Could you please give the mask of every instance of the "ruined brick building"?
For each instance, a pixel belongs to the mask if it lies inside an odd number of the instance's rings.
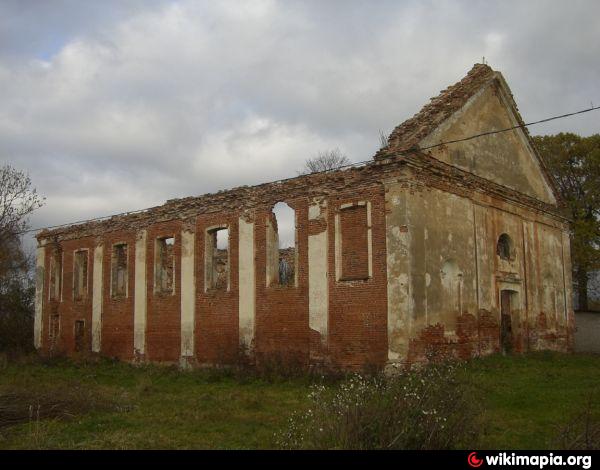
[[[461,81],[448,88],[390,134],[389,143],[366,165],[175,200],[148,210],[38,233],[35,344],[44,351],[94,352],[128,361],[178,362],[187,365],[227,364],[238,360],[240,352],[257,361],[284,357],[307,364],[324,362],[346,368],[424,361],[430,352],[464,358],[504,350],[570,349],[573,326],[568,221],[560,215],[555,187],[525,128],[432,147],[439,143],[523,124],[510,90],[501,74],[479,63]],[[279,250],[277,219],[271,208],[282,201],[295,211],[295,243],[292,249]],[[225,235],[227,245],[218,247],[218,238]]]

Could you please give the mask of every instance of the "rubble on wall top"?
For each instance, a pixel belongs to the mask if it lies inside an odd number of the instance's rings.
[[[303,175],[292,178],[250,186],[246,185],[203,195],[167,200],[165,204],[139,211],[129,212],[101,219],[41,231],[36,235],[37,239],[70,238],[96,236],[102,233],[124,230],[139,229],[157,222],[172,220],[186,220],[202,214],[242,211],[269,205],[284,200],[290,200],[300,197],[313,197],[334,195],[346,189],[358,189],[363,185],[369,184],[379,174],[372,169],[390,162],[373,162],[360,166]]]
[[[470,97],[474,95],[482,86],[495,78],[497,73],[492,68],[485,64],[475,64],[465,77],[458,82],[441,91],[439,95],[431,99],[418,113],[395,128],[388,139],[390,148],[411,148],[416,146],[419,142],[433,131],[436,127],[464,105]]]
[[[476,64],[463,79],[447,88],[422,108],[420,112],[395,128],[388,140],[389,144],[377,152],[372,160],[361,166],[353,166],[335,170],[308,174],[282,180],[251,186],[246,185],[203,195],[167,200],[165,204],[139,211],[129,212],[110,217],[52,229],[44,229],[37,234],[37,239],[69,239],[96,236],[109,232],[144,228],[158,222],[173,220],[188,221],[199,215],[222,212],[248,211],[281,201],[303,198],[334,196],[348,189],[355,191],[374,182],[380,182],[398,171],[399,167],[415,158],[421,158],[421,164],[427,164],[427,159],[416,145],[442,122],[466,103],[468,99],[487,83],[501,75],[486,64]],[[475,183],[477,176],[470,174],[471,184],[485,187],[489,191],[507,197],[506,188],[500,187],[492,190],[493,183],[488,181]],[[541,206],[541,210],[553,212],[552,208],[523,195],[517,196],[531,207]],[[518,121],[523,124],[516,107],[513,103]],[[439,170],[446,173],[453,173],[449,169]]]

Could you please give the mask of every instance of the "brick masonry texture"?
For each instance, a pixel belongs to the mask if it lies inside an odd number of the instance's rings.
[[[195,285],[193,328],[193,365],[231,364],[241,360],[260,363],[275,360],[304,367],[317,363],[344,369],[382,368],[391,363],[412,364],[443,357],[465,358],[502,351],[500,291],[511,291],[511,351],[520,352],[537,349],[569,350],[572,346],[573,315],[570,300],[570,264],[568,241],[568,220],[561,216],[560,204],[515,188],[482,172],[466,170],[453,162],[453,153],[419,151],[418,144],[453,115],[478,106],[476,98],[486,86],[496,87],[495,98],[504,88],[497,74],[486,66],[476,65],[466,78],[443,92],[429,107],[394,131],[387,147],[379,151],[373,161],[363,166],[300,176],[286,180],[169,201],[161,207],[38,233],[38,242],[45,252],[43,269],[37,273],[43,278],[43,300],[35,312],[42,317],[41,351],[75,355],[75,321],[85,321],[84,353],[92,348],[92,301],[95,288],[101,285],[100,354],[126,361],[179,363],[182,355],[182,232],[194,233],[193,281]],[[296,248],[285,255],[294,256],[295,280],[286,285],[267,284],[268,234],[274,204],[285,201],[296,214]],[[248,302],[239,296],[240,245],[240,219],[253,224],[254,308],[252,343],[240,348],[240,302]],[[309,236],[326,233],[326,323],[323,335],[309,326]],[[217,227],[229,228],[227,288],[211,289],[205,281],[207,232]],[[144,352],[134,349],[134,323],[136,242],[142,230],[146,231]],[[155,292],[155,240],[174,236],[173,292]],[[111,296],[113,244],[127,244],[127,296]],[[84,249],[88,252],[87,294],[78,301],[73,296],[74,251]],[[62,298],[50,301],[50,260],[56,250],[62,258]],[[501,233],[509,233],[515,244],[515,260],[503,262],[495,255],[496,240]],[[102,247],[102,282],[94,278],[94,249]],[[442,262],[451,261],[458,267],[452,282],[443,279]],[[50,337],[51,316],[60,316],[60,335],[54,343]],[[542,164],[531,176],[553,190]],[[319,218],[308,215],[316,203],[321,208]],[[515,104],[506,108],[519,119]],[[487,126],[486,116],[473,126]],[[521,151],[535,161],[535,151]]]

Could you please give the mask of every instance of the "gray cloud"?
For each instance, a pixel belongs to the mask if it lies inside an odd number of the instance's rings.
[[[29,172],[37,188],[49,198],[31,222],[37,226],[109,214],[158,204],[169,198],[198,194],[243,184],[251,184],[294,175],[305,159],[325,149],[338,147],[354,161],[369,159],[377,149],[379,129],[387,132],[414,113],[441,89],[461,78],[482,56],[506,77],[527,121],[600,103],[600,29],[596,27],[600,4],[592,1],[550,2],[350,2],[241,1],[235,2],[80,2],[67,0],[51,2],[2,2],[0,9],[0,159]],[[535,134],[566,130],[586,134],[598,132],[598,116],[590,114],[530,129]]]

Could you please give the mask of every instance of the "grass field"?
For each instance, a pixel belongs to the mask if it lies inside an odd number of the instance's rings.
[[[35,360],[0,366],[0,448],[68,448],[72,449],[187,448],[275,448],[275,433],[285,427],[290,412],[307,408],[310,382],[315,378],[261,378],[218,371],[179,372],[175,369],[155,366],[139,367],[105,361],[93,364],[77,364],[69,362],[43,363]],[[494,356],[470,362],[466,372],[475,384],[484,406],[486,427],[482,429],[481,448],[552,448],[559,429],[584,407],[592,392],[600,390],[600,356],[537,353],[524,356]],[[54,406],[57,416],[43,414]],[[14,418],[14,423],[8,426],[6,416]],[[335,381],[327,386],[337,387]]]

